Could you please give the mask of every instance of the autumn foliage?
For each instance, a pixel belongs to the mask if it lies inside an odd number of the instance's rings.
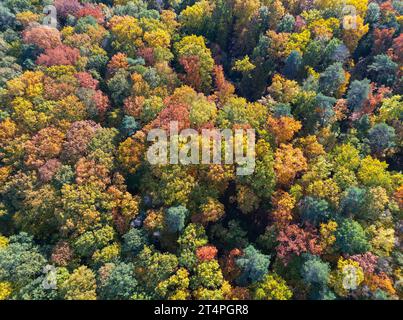
[[[169,1],[9,0],[0,2],[0,300],[293,300],[398,300],[403,298],[402,214],[403,206],[402,146],[403,127],[402,74],[403,50],[401,1],[363,0],[181,0]],[[237,163],[151,163],[147,153],[154,144],[148,133],[163,129],[174,142],[178,135],[167,132],[177,122],[179,130],[190,129],[199,134],[208,129],[225,130],[254,129],[253,169],[250,175],[239,175]],[[56,26],[43,8],[52,3],[56,9]],[[203,140],[199,135],[191,142],[198,147]],[[167,154],[174,155],[175,144],[167,146]],[[49,280],[56,286],[49,290],[42,284]],[[222,145],[221,152],[234,143],[230,139]],[[182,135],[177,144],[188,145]],[[346,14],[344,5],[356,10]]]

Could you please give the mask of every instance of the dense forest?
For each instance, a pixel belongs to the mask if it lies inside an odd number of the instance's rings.
[[[403,1],[397,0],[83,0],[1,0],[0,5],[0,300],[249,300],[332,299],[397,300],[403,297],[403,179],[402,170],[403,95]],[[236,164],[150,164],[145,155],[151,144],[146,135],[155,128],[166,128],[175,120],[181,129],[255,129],[255,171],[250,175],[236,175]]]

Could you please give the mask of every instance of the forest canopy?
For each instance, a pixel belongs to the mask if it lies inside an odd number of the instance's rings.
[[[316,299],[400,300],[403,296],[403,178],[402,171],[403,96],[403,3],[399,0],[65,0],[5,0],[0,5],[0,300],[200,300],[263,300]],[[173,121],[181,128],[201,132],[206,129],[255,130],[254,171],[249,175],[237,175],[236,164],[152,164],[147,161],[148,135],[155,128],[167,129]]]

